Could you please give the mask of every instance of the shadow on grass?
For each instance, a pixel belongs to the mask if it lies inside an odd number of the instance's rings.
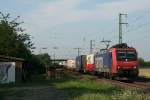
[[[0,84],[0,88],[7,88],[18,87],[33,86],[46,86],[50,84],[51,83],[59,83],[64,82],[70,80],[74,80],[75,78],[71,76],[69,76],[65,74],[60,78],[58,78],[58,79],[53,77],[49,79],[46,79],[45,75],[33,75],[31,79],[32,80],[25,81],[27,82],[17,83],[10,83]]]
[[[139,76],[141,77],[138,77],[136,81],[139,82],[150,82],[150,78],[146,77],[145,77]]]

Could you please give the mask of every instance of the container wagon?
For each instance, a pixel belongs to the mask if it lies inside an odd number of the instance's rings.
[[[104,75],[106,73],[110,73],[111,71],[112,61],[111,52],[110,52],[105,49],[106,50],[101,50],[101,51],[96,53],[94,56],[94,72],[97,76],[97,74],[100,75]]]
[[[81,56],[77,56],[76,59],[76,70],[80,72],[84,72],[85,74],[86,70],[86,55],[79,55]]]
[[[93,72],[94,64],[94,54],[89,54],[87,55],[86,56],[86,62],[87,60],[86,65],[86,72]]]

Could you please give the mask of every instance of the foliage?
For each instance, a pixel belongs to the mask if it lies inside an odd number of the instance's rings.
[[[47,67],[51,65],[51,63],[50,59],[51,59],[48,53],[46,53],[42,54],[36,55],[37,59],[39,62],[40,63],[36,62],[40,65],[37,65],[38,69],[37,67],[37,72],[41,73],[45,72],[46,68]]]
[[[44,66],[49,66],[51,64],[50,59],[51,59],[48,53],[43,53],[45,54],[41,54],[37,55],[37,56],[41,62],[41,64],[46,65]]]
[[[139,64],[141,68],[150,68],[150,61],[146,61],[142,58],[139,58]]]
[[[33,45],[33,43],[31,41],[31,36],[29,34],[25,33],[24,34],[24,29],[23,29],[19,26],[24,22],[18,22],[19,16],[18,16],[15,18],[14,19],[10,18],[10,14],[4,14],[0,12],[0,55],[13,56],[13,57],[24,58],[26,62],[25,68],[24,69],[27,76],[29,79],[31,76],[31,74],[36,73],[44,73],[45,71],[45,66],[47,66],[51,64],[50,61],[50,56],[47,54],[43,54],[35,55],[31,53],[30,49],[34,48]]]
[[[0,12],[0,54],[3,55],[13,56],[16,57],[23,58],[27,59],[31,57],[31,53],[30,50],[33,46],[33,44],[30,39],[30,34],[29,36],[26,32],[25,34],[24,31],[20,26],[20,25],[22,22],[21,23],[17,22],[17,20],[19,17],[19,16],[16,18],[11,20],[10,18],[10,14],[8,14],[4,15],[4,14]]]

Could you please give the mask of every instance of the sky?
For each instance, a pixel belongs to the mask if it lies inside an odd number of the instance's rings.
[[[42,53],[49,53],[52,58],[70,58],[68,59],[74,58],[77,54],[77,50],[74,48],[80,48],[80,54],[88,54],[90,51],[90,40],[94,40],[93,44],[94,48],[94,52],[100,49],[105,48],[105,45],[100,42],[104,39],[107,40],[111,40],[110,46],[118,43],[119,17],[119,13],[123,13],[128,15],[122,17],[122,21],[128,23],[128,25],[123,25],[123,42],[126,42],[130,46],[132,46],[136,48],[138,52],[138,55],[146,60],[150,60],[150,32],[149,34],[150,28],[150,0],[0,0],[0,11],[5,14],[10,13],[13,20],[16,16],[20,16],[19,21],[25,22],[20,26],[27,30],[25,32],[29,34],[36,48],[37,49],[33,50],[35,54]]]

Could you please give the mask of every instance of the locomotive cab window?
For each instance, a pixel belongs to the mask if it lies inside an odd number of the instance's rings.
[[[127,52],[127,53],[126,57],[127,55],[127,59],[135,59],[136,61],[137,56],[136,52],[132,51],[131,51]]]
[[[137,60],[137,55],[136,51],[117,51],[117,55],[115,56],[117,56],[117,60],[122,61],[127,60],[125,59],[132,61]]]

